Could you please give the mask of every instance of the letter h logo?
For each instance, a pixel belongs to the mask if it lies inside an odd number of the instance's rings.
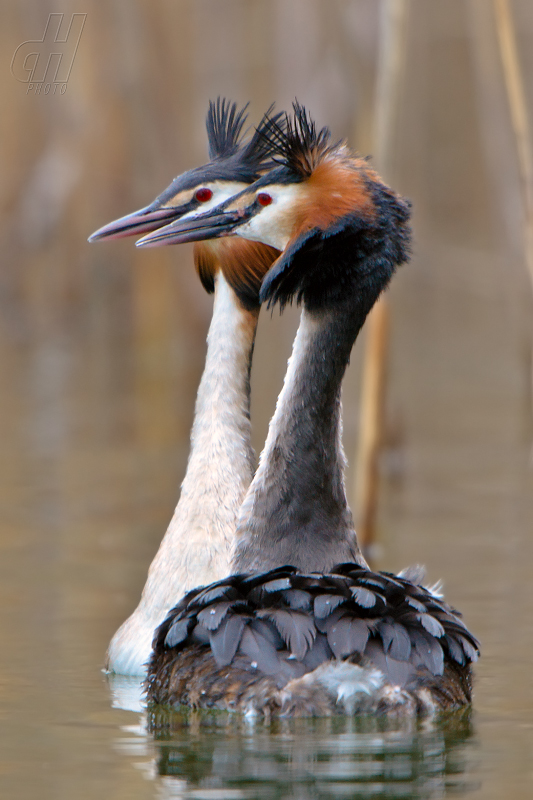
[[[28,84],[27,94],[31,89],[37,94],[43,93],[48,94],[54,85],[54,93],[59,85],[61,95],[65,92],[66,88],[87,15],[83,13],[73,13],[68,27],[63,25],[64,13],[50,13],[42,39],[24,41],[15,51],[11,64],[11,72],[18,81]]]

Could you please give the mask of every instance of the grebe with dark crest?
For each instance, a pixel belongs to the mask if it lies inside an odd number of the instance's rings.
[[[274,148],[279,165],[247,189],[206,214],[167,226],[139,243],[191,241],[234,234],[262,242],[283,251],[263,281],[260,296],[269,306],[297,301],[304,307],[286,376],[259,465],[240,512],[233,569],[237,574],[187,593],[157,630],[146,683],[150,702],[275,715],[316,715],[365,712],[413,716],[466,705],[471,700],[471,662],[478,658],[478,643],[459,617],[439,596],[404,577],[369,570],[360,554],[344,489],[340,420],[340,390],[351,349],[367,315],[398,266],[409,259],[409,204],[384,184],[366,160],[351,154],[343,143],[331,144],[328,129],[317,131],[304,108],[295,103],[294,116],[284,127],[271,119],[262,135]]]
[[[150,654],[154,630],[183,593],[202,583],[224,577],[229,571],[238,511],[253,476],[255,461],[250,439],[250,368],[260,305],[258,299],[261,280],[279,253],[270,246],[235,238],[199,243],[194,248],[194,260],[204,287],[215,294],[212,319],[208,334],[206,362],[197,395],[189,458],[178,504],[158,551],[151,564],[139,605],[113,636],[107,652],[106,666],[109,671],[127,675],[144,675]],[[268,120],[266,116],[248,143],[241,140],[246,117],[244,108],[238,112],[236,104],[220,100],[210,104],[206,122],[211,162],[177,177],[149,206],[106,225],[91,236],[90,241],[119,238],[155,230],[166,221],[179,219],[197,209],[209,208],[240,191],[268,169],[272,146],[261,133]]]

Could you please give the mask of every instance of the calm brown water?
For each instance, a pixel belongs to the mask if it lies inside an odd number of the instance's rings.
[[[499,291],[469,296],[468,315],[459,315],[443,339],[451,311],[442,301],[439,280],[417,287],[416,266],[398,282],[395,294],[394,397],[405,398],[402,449],[388,457],[404,464],[384,481],[380,519],[380,566],[394,570],[417,560],[427,564],[430,580],[443,576],[448,598],[460,608],[483,644],[483,657],[477,668],[474,712],[404,729],[371,720],[301,721],[267,726],[204,714],[173,720],[173,736],[147,734],[144,714],[121,709],[137,706],[136,686],[108,685],[100,670],[108,638],[136,601],[146,566],[171,513],[184,455],[174,444],[167,448],[150,442],[142,425],[125,424],[131,383],[121,349],[116,347],[114,380],[88,389],[87,374],[97,373],[100,357],[64,343],[47,342],[29,348],[3,346],[2,417],[1,621],[0,688],[2,770],[0,780],[4,797],[156,797],[217,798],[442,797],[452,793],[484,798],[531,797],[533,753],[533,695],[531,686],[533,595],[531,584],[533,506],[528,458],[527,416],[519,391],[520,352],[513,348],[512,319],[501,313]],[[258,364],[270,352],[281,323],[276,319],[263,321],[257,352]],[[465,253],[443,252],[447,277],[463,268]],[[479,269],[491,269],[489,259],[479,259]],[[356,364],[346,394],[354,388]]]
[[[413,261],[392,282],[386,446],[382,460],[376,567],[395,571],[415,562],[426,564],[430,582],[442,577],[447,595],[482,642],[473,710],[438,722],[404,727],[370,719],[289,721],[268,726],[215,715],[175,716],[171,733],[148,734],[136,684],[107,681],[100,668],[109,638],[137,603],[147,569],[173,511],[186,460],[194,397],[202,366],[210,305],[192,269],[188,247],[136,252],[129,241],[88,246],[85,238],[95,227],[149,202],[175,174],[204,160],[203,120],[208,99],[221,93],[251,105],[254,121],[273,98],[283,107],[296,95],[325,123],[365,152],[371,152],[381,5],[373,0],[229,0],[87,1],[83,10],[65,0],[63,12],[87,12],[87,21],[65,96],[33,96],[5,69],[1,76],[2,203],[0,301],[0,797],[21,799],[184,798],[223,800],[262,798],[464,798],[529,800],[533,795],[533,496],[531,396],[531,290],[523,260],[518,168],[489,2],[410,0],[389,169],[394,186],[413,199],[416,243]],[[261,319],[254,363],[252,408],[257,450],[263,440],[298,320],[296,311]],[[0,27],[6,59],[21,42],[41,37],[49,7],[39,0],[3,5]],[[530,0],[513,0],[528,111],[533,108],[533,17]],[[361,346],[357,346],[345,386],[345,446],[351,465],[355,458]]]

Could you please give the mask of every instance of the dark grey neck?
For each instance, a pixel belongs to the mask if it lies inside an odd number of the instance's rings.
[[[328,310],[304,310],[283,386],[256,474],[244,501],[239,517],[234,568],[238,572],[268,569],[284,564],[291,564],[306,572],[327,570],[337,563],[355,560],[365,564],[357,543],[352,516],[347,502],[343,475],[345,463],[341,440],[341,385],[352,347],[368,311],[352,297]]]

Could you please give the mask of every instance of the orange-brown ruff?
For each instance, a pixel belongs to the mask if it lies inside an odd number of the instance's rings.
[[[362,218],[372,219],[375,215],[375,209],[368,188],[369,182],[380,180],[375,172],[363,158],[350,158],[346,147],[340,145],[334,150],[328,151],[317,164],[306,182],[305,191],[301,203],[295,211],[295,228],[292,239],[297,239],[304,231],[315,227],[325,231],[334,222],[357,209]]]
[[[197,242],[194,246],[194,260],[200,278],[205,289],[211,293],[214,289],[216,273],[220,270],[230,286],[241,300],[258,309],[258,298],[261,282],[273,263],[279,255],[279,251],[267,245],[233,237],[203,242]]]
[[[286,376],[259,465],[239,513],[233,575],[187,594],[157,630],[147,680],[149,702],[240,711],[246,714],[293,716],[374,713],[411,716],[460,707],[471,701],[471,663],[478,658],[478,644],[456,611],[415,579],[371,571],[361,557],[344,488],[340,398],[341,385],[353,345],[368,313],[397,266],[408,259],[410,242],[409,205],[382,182],[363,159],[351,158],[343,145],[330,146],[328,130],[317,131],[305,111],[298,104],[284,131],[273,122],[268,136],[278,144],[279,166],[205,219],[204,230],[241,232],[272,243],[284,213],[290,221],[284,234],[285,248],[263,281],[260,299],[283,306],[296,298],[304,308]],[[184,234],[200,230],[199,223],[181,226]]]

